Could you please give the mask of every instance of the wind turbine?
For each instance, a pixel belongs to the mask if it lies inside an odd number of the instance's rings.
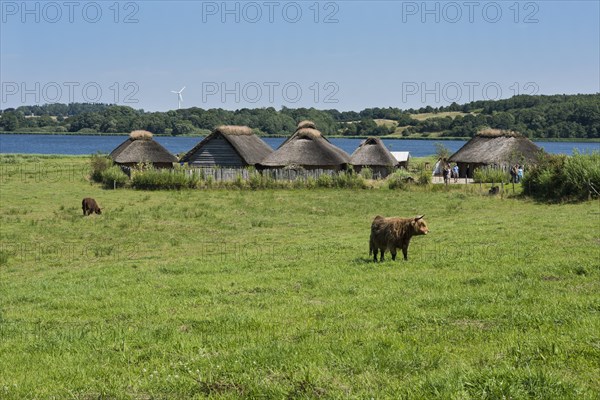
[[[178,95],[178,109],[182,108],[181,107],[181,103],[183,102],[182,93],[185,88],[185,86],[179,91],[172,91],[170,92],[174,93]]]

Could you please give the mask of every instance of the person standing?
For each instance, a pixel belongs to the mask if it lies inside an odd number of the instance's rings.
[[[454,179],[454,183],[456,183],[458,182],[459,174],[459,168],[457,163],[455,163],[454,168],[453,166],[452,171]]]
[[[447,186],[449,184],[451,173],[451,169],[449,164],[447,164],[444,166],[443,173],[444,182]]]
[[[517,183],[521,182],[523,178],[524,169],[523,171],[523,165],[519,165],[518,167],[517,174]]]

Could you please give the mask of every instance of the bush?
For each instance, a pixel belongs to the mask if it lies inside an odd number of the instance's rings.
[[[600,152],[594,152],[590,154],[575,154],[570,157],[562,155],[546,155],[540,159],[539,163],[526,172],[523,181],[523,193],[535,198],[548,201],[569,200],[584,200],[591,196],[597,197],[600,190]]]
[[[427,185],[431,184],[432,180],[432,173],[424,168],[422,168],[419,172],[417,182],[420,185]]]
[[[373,179],[373,170],[367,167],[363,167],[360,172],[360,176],[364,179],[370,180]]]
[[[102,173],[109,168],[112,164],[112,160],[108,157],[104,155],[100,154],[95,154],[91,156],[90,164],[91,168],[91,179],[96,182],[103,182]]]
[[[411,174],[407,171],[403,169],[399,169],[392,174],[387,177],[386,181],[389,189],[405,189],[409,183],[415,181]]]
[[[123,172],[119,166],[116,165],[104,170],[100,173],[100,180],[105,188],[123,187],[128,183],[129,179],[127,175]]]
[[[330,188],[334,186],[334,182],[332,176],[329,175],[325,173],[321,175],[317,179],[316,183],[317,187],[319,187]]]
[[[359,188],[363,188],[367,186],[364,179],[361,175],[357,174],[352,170],[346,171],[340,171],[332,177],[333,181],[333,186],[340,188],[352,188],[350,189]]]

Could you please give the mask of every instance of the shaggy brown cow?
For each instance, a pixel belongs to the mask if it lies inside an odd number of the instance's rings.
[[[92,213],[101,214],[101,210],[94,198],[84,198],[82,201],[82,205],[83,215],[86,216],[92,214]]]
[[[407,260],[407,252],[410,241],[413,235],[426,235],[429,231],[426,223],[423,215],[413,218],[404,219],[402,218],[385,218],[380,216],[376,216],[372,223],[369,247],[370,247],[369,255],[373,254],[375,263],[377,260],[378,249],[381,252],[380,261],[384,261],[384,254],[386,250],[390,251],[392,256],[392,260],[396,260],[397,249],[401,248],[405,260]]]

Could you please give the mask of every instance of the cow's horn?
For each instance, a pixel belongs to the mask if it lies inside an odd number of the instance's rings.
[[[424,218],[424,215],[419,215],[421,216],[418,216],[414,219],[417,220]]]

